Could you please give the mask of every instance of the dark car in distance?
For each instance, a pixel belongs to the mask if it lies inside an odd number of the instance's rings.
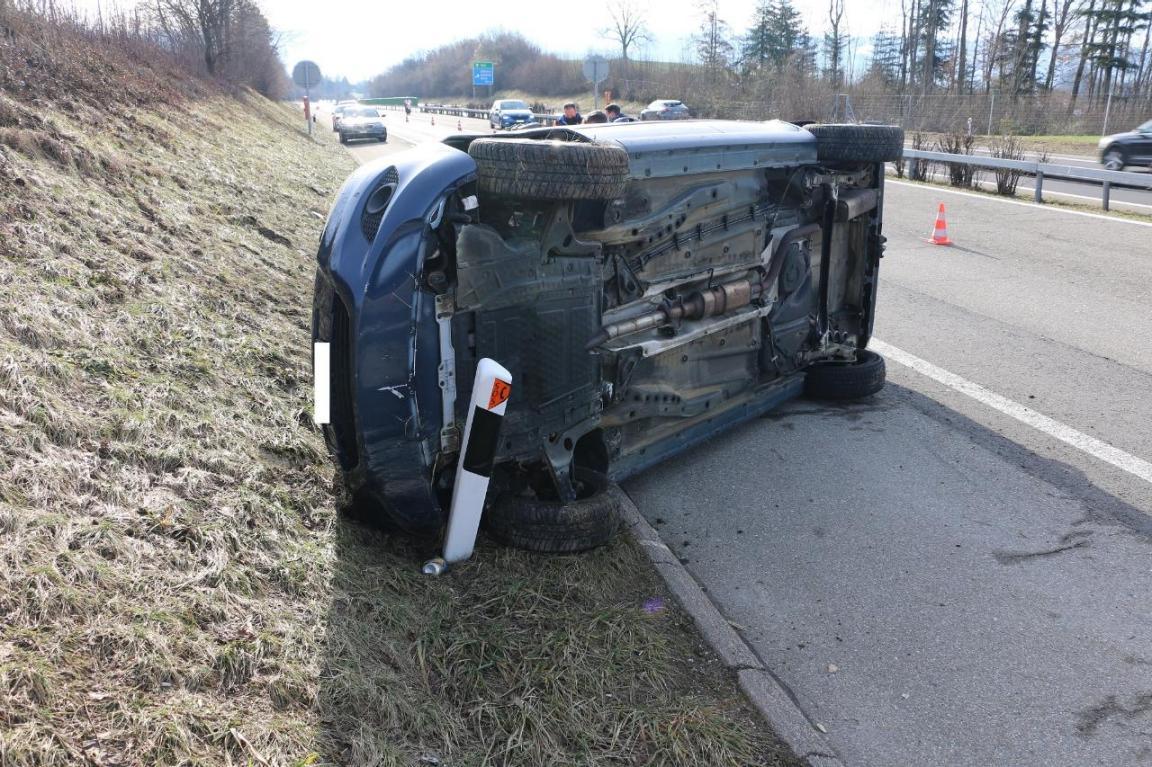
[[[494,446],[483,522],[497,540],[538,551],[578,551],[603,543],[617,530],[616,498],[608,482],[626,478],[803,394],[830,399],[866,398],[885,384],[884,359],[867,349],[873,326],[883,235],[884,166],[903,152],[903,131],[895,126],[809,125],[704,120],[539,128],[508,133],[457,135],[364,164],[347,179],[333,206],[319,246],[311,340],[330,344],[331,423],[323,431],[358,513],[415,534],[435,534],[445,524],[477,364],[490,357],[512,372],[512,391]]]
[[[1109,170],[1122,170],[1127,166],[1143,166],[1152,167],[1152,119],[1130,131],[1103,137],[1098,146],[1102,164]]]
[[[639,119],[643,121],[656,120],[666,120],[689,119],[691,116],[689,108],[679,100],[662,99],[653,101],[641,111]]]

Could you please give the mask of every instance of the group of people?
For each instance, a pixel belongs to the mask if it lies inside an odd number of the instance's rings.
[[[580,115],[577,104],[570,101],[563,106],[563,116],[557,120],[556,125],[573,125],[618,122],[633,122],[634,118],[622,114],[620,106],[614,103],[608,105],[602,110],[593,111],[586,118]]]

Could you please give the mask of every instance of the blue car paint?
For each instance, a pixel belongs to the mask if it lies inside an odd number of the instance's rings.
[[[352,433],[345,438],[355,440],[356,465],[344,467],[351,488],[363,489],[392,506],[393,513],[411,519],[413,529],[439,524],[441,511],[430,482],[441,426],[441,398],[437,375],[439,360],[438,335],[433,296],[418,286],[425,258],[435,245],[429,220],[446,196],[475,177],[475,163],[466,153],[437,143],[370,163],[357,170],[344,185],[329,216],[318,254],[319,279],[329,287],[348,313]],[[360,224],[367,198],[382,184],[393,167],[399,179],[372,243],[366,239]],[[330,340],[333,320],[322,316],[327,307],[317,303],[313,340]],[[339,443],[332,428],[328,429],[330,441]]]

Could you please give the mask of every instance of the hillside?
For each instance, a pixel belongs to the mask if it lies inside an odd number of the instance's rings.
[[[324,130],[309,140],[297,110],[187,76],[145,46],[40,25],[25,17],[0,28],[0,521],[0,761],[6,767],[207,765],[612,764],[792,764],[695,637],[634,545],[625,541],[585,557],[533,557],[482,542],[475,560],[442,579],[425,579],[411,544],[341,519],[335,474],[310,418],[309,328],[313,253],[328,205],[354,163]]]

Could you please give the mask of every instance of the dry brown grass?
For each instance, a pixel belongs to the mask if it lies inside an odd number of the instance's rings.
[[[203,96],[147,106],[119,102],[94,117],[87,100],[64,92],[46,108],[7,90],[0,93],[0,479],[0,765],[6,767],[209,765],[339,765],[480,764],[791,764],[668,600],[640,552],[626,542],[584,557],[539,558],[481,544],[475,561],[436,581],[418,576],[419,551],[338,519],[335,475],[307,415],[311,265],[324,211],[353,163],[325,132],[309,141],[295,111],[252,97]]]

